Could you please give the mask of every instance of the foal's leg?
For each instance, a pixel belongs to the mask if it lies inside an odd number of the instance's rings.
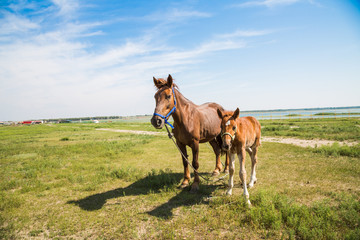
[[[231,195],[232,194],[233,182],[233,176],[235,169],[235,154],[226,153],[229,155],[230,155],[229,170],[229,178],[228,189],[226,193],[227,195]]]
[[[243,184],[244,193],[243,194],[246,199],[248,204],[250,205],[251,204],[249,200],[249,194],[247,189],[246,180],[245,160],[246,152],[246,151],[244,147],[243,147],[238,155],[239,160],[240,164],[240,168],[239,175],[241,180]]]
[[[198,141],[194,141],[192,145],[193,160],[192,164],[196,171],[194,171],[194,181],[191,187],[191,192],[195,192],[198,191],[199,187],[199,185],[200,181],[198,171],[197,173],[199,166],[198,160],[199,148],[199,143]]]
[[[250,154],[252,163],[251,176],[249,186],[249,188],[252,188],[256,182],[257,181],[256,174],[256,170],[255,170],[257,162],[257,158],[258,146],[256,146],[252,148],[252,153]]]
[[[182,159],[184,168],[184,179],[181,185],[181,188],[184,188],[188,186],[190,181],[190,173],[188,163],[182,155]],[[187,157],[187,152],[186,145],[181,143],[177,141],[177,143],[179,147],[183,154]]]
[[[218,176],[220,173],[222,169],[221,158],[220,160],[221,153],[221,149],[218,144],[216,140],[215,139],[210,141],[209,140],[210,145],[211,145],[216,156],[216,164],[215,169],[212,174],[212,176]]]
[[[224,173],[229,173],[229,154],[230,153],[226,152],[225,165]]]

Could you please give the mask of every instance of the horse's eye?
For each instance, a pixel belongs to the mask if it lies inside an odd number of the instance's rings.
[[[233,126],[233,130],[235,131],[236,127],[237,126]]]
[[[166,99],[170,99],[171,97],[171,95],[166,95]]]

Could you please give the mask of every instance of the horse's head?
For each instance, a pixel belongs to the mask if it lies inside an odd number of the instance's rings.
[[[219,109],[217,111],[218,115],[221,120],[221,130],[222,146],[223,150],[228,151],[229,151],[236,136],[237,130],[237,125],[236,120],[239,116],[240,111],[238,107],[235,111],[224,111],[224,112]]]
[[[154,112],[154,114],[151,120],[152,125],[156,128],[159,129],[163,128],[165,123],[167,123],[167,120],[170,116],[175,110],[176,104],[176,100],[174,92],[174,86],[172,77],[169,73],[167,80],[161,78],[157,79],[153,77],[154,84],[158,91],[156,92],[154,97],[156,102],[156,106]]]

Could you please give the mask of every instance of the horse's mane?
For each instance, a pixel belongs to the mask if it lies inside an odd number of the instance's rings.
[[[167,80],[162,78],[158,78],[157,81],[158,79],[159,85],[154,87],[158,88],[159,86],[159,89],[165,86],[167,86]],[[173,82],[173,86],[177,89],[179,90],[179,87],[174,83]]]

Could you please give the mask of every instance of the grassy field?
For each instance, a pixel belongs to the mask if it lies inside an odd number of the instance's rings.
[[[241,195],[242,191],[239,184],[239,177],[235,175],[235,188],[231,197],[225,196],[227,179],[215,182],[202,182],[198,193],[192,194],[186,189],[178,189],[183,170],[179,152],[166,136],[138,135],[95,130],[103,128],[155,131],[150,123],[64,124],[20,126],[0,126],[0,238],[5,239],[172,239],[327,239],[360,239],[360,164],[359,145],[352,146],[346,151],[340,146],[316,149],[304,148],[277,143],[263,143],[259,151],[259,161],[257,171],[258,182],[250,192],[251,208],[247,207]],[[356,141],[360,141],[360,119],[356,118],[343,119],[273,120],[261,121],[264,136],[288,136],[302,138]],[[200,147],[200,172],[210,174],[215,166],[214,153],[203,143]],[[250,173],[249,157],[247,169]],[[237,161],[236,172],[240,169]]]

